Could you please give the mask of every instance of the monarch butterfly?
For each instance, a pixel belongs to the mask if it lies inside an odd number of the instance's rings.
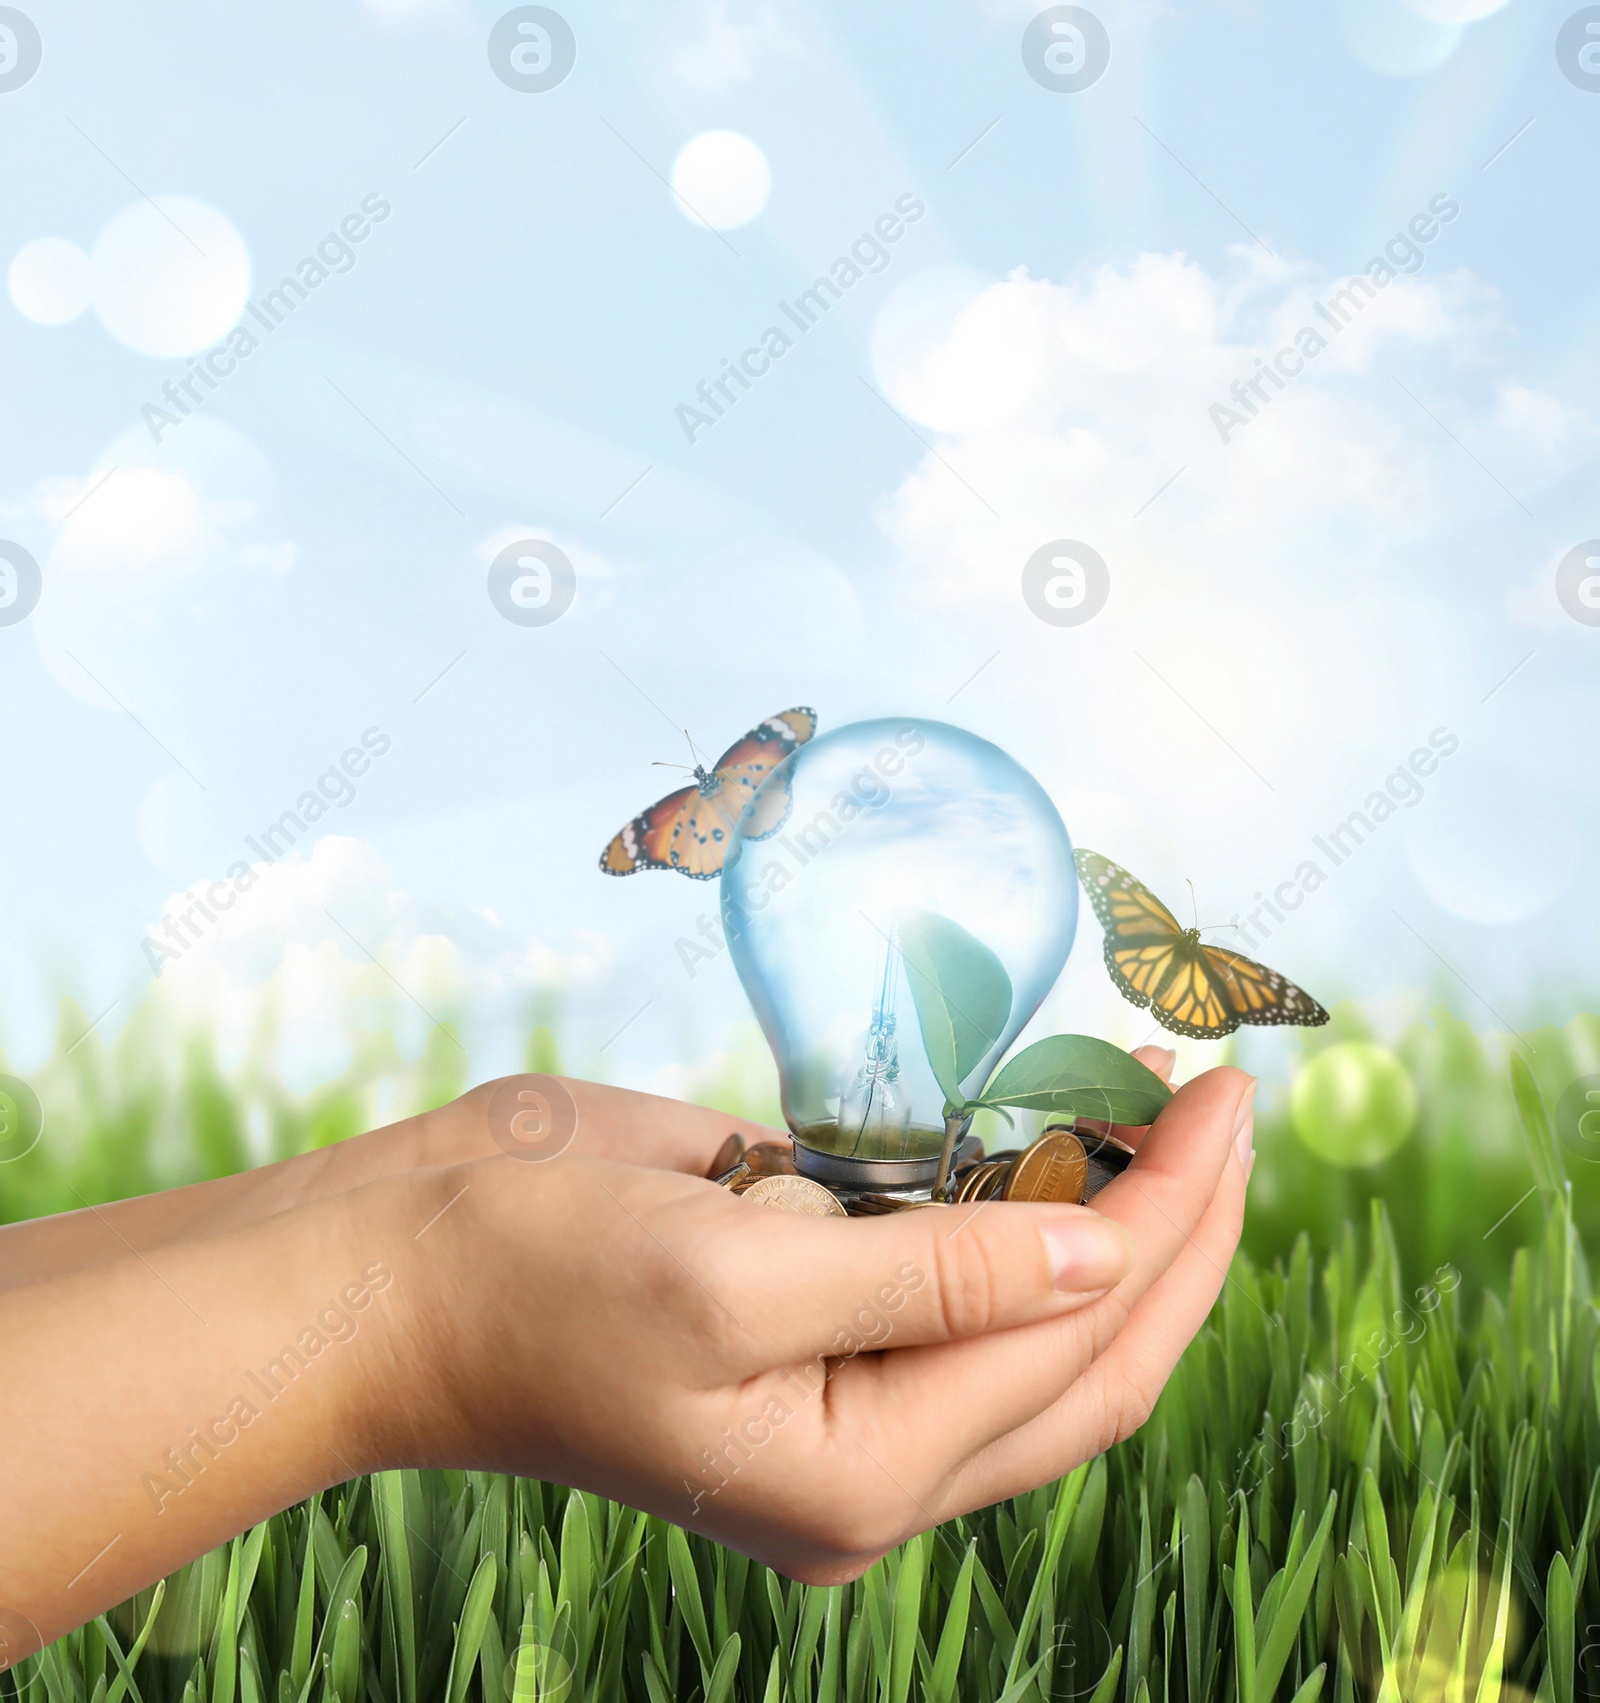
[[[1159,1023],[1170,1031],[1193,1038],[1208,1039],[1224,1037],[1242,1024],[1319,1026],[1329,1021],[1329,1013],[1308,993],[1273,970],[1235,952],[1202,944],[1199,928],[1184,929],[1152,892],[1124,869],[1099,854],[1080,848],[1074,855],[1079,875],[1105,932],[1104,961],[1116,986],[1135,1006],[1150,1008]]]
[[[600,856],[601,871],[623,877],[642,869],[671,868],[691,878],[709,880],[720,874],[731,834],[740,814],[766,776],[792,751],[812,737],[817,719],[814,710],[799,706],[767,718],[724,752],[711,771],[696,763],[693,783],[667,795],[623,827]],[[787,818],[791,800],[786,785],[762,801],[760,818],[751,824],[750,837],[759,839],[777,831]]]

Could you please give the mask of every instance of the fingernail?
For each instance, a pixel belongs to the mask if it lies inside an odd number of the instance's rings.
[[[1127,1231],[1115,1220],[1088,1213],[1041,1227],[1054,1288],[1059,1291],[1078,1292],[1105,1289],[1122,1280],[1132,1265],[1132,1241]]]
[[[1151,1049],[1159,1055],[1159,1061],[1151,1067],[1164,1080],[1169,1080],[1175,1066],[1176,1058],[1175,1049],[1161,1047]]]
[[[1247,1186],[1253,1171],[1255,1162],[1257,1156],[1253,1148],[1245,1165],[1245,1171]]]
[[[1253,1102],[1256,1082],[1252,1079],[1238,1103],[1233,1131],[1238,1159],[1242,1167],[1246,1166],[1252,1152],[1253,1132]]]

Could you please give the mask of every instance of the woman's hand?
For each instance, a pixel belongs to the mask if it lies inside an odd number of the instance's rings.
[[[488,1086],[456,1103],[444,1148],[485,1155],[430,1167],[410,1138],[390,1144],[400,1169],[243,1223],[195,1223],[170,1242],[0,1293],[0,1360],[8,1369],[1,1433],[7,1457],[29,1463],[0,1504],[0,1585],[13,1657],[60,1634],[310,1492],[381,1467],[443,1465],[544,1474],[644,1506],[810,1581],[841,1580],[914,1531],[1053,1478],[1135,1428],[1217,1295],[1238,1236],[1249,1151],[1251,1079],[1220,1069],[1183,1088],[1139,1141],[1135,1162],[1087,1208],[994,1202],[847,1221],[797,1218],[731,1195],[696,1175],[735,1120],[569,1083],[576,1124],[528,1111],[526,1078]],[[654,1140],[660,1165],[628,1163],[612,1154]],[[497,1118],[510,1106],[527,1115],[507,1136]],[[559,1108],[562,1089],[543,1077],[534,1088]]]
[[[386,1396],[370,1450],[383,1463],[469,1466],[560,1479],[651,1510],[814,1583],[853,1577],[886,1549],[932,1524],[1055,1478],[1138,1426],[1218,1294],[1239,1235],[1250,1151],[1252,1079],[1222,1068],[1183,1088],[1140,1140],[1136,1160],[1086,1208],[996,1202],[846,1221],[777,1213],[699,1181],[571,1150],[541,1164],[488,1159],[440,1172],[425,1184],[441,1217],[417,1243],[420,1265],[396,1256],[413,1312],[406,1332],[423,1354]]]

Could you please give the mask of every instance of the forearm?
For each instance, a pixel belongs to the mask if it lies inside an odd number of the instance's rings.
[[[449,1105],[311,1152],[234,1175],[148,1195],[0,1227],[0,1292],[119,1260],[146,1257],[177,1242],[222,1235],[318,1200],[329,1199],[386,1176],[449,1162],[472,1145],[471,1134],[483,1090],[476,1090]]]
[[[14,1467],[0,1509],[0,1601],[27,1615],[47,1642],[286,1505],[374,1466],[374,1414],[392,1408],[419,1268],[407,1207],[432,1200],[425,1185],[401,1181],[301,1207],[209,1239],[179,1243],[146,1258],[128,1257],[0,1296],[0,1452]]]

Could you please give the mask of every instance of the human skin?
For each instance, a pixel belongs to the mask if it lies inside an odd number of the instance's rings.
[[[1182,1087],[1149,1131],[1126,1133],[1138,1156],[1089,1208],[996,1202],[841,1221],[775,1213],[720,1190],[701,1174],[732,1127],[757,1139],[774,1133],[707,1110],[573,1081],[574,1139],[542,1161],[514,1159],[490,1126],[491,1083],[434,1113],[241,1178],[0,1230],[0,1360],[7,1368],[0,1418],[5,1458],[29,1463],[0,1502],[0,1598],[14,1660],[287,1505],[360,1473],[404,1466],[474,1467],[563,1481],[648,1509],[810,1582],[837,1583],[925,1527],[1054,1478],[1136,1429],[1216,1297],[1238,1239],[1250,1158],[1252,1079],[1220,1068]]]

